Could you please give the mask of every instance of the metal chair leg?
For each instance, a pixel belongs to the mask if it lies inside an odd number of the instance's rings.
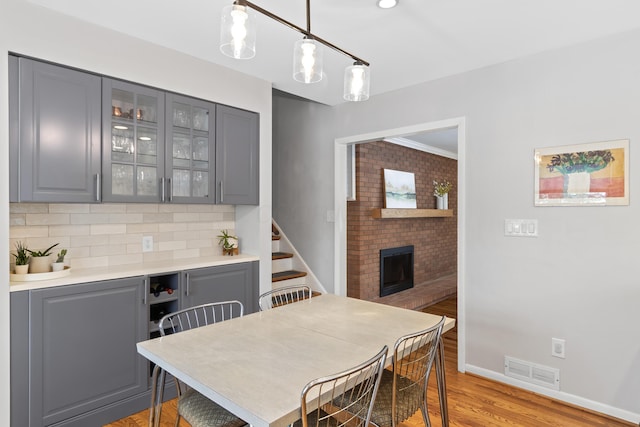
[[[164,385],[166,376],[166,372],[157,365],[155,365],[152,373],[151,390],[151,399],[149,411],[149,427],[159,427],[164,391]]]
[[[440,338],[435,358],[436,368],[436,372],[438,391],[441,414],[442,422],[442,427],[449,427],[449,422],[446,389],[446,383],[444,361],[444,346],[442,338]]]

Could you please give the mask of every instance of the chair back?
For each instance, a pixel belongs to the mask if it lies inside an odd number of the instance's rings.
[[[296,285],[294,286],[282,287],[264,293],[259,296],[259,305],[260,311],[278,307],[290,303],[311,298],[311,288],[306,285]]]
[[[384,346],[379,353],[363,363],[339,373],[314,380],[308,383],[303,389],[301,399],[302,427],[338,427],[342,426],[355,427],[368,427],[374,402],[384,367],[388,346]]]
[[[243,316],[244,310],[243,304],[238,300],[210,303],[197,306],[181,310],[166,315],[159,321],[159,330],[162,337],[168,333],[176,333],[219,322],[237,317]]]
[[[436,354],[445,319],[444,315],[441,320],[434,326],[427,329],[400,337],[394,345],[393,364],[392,417],[392,425],[396,426],[414,414],[419,409],[425,409],[426,395],[429,376]],[[425,418],[428,414],[422,413]]]

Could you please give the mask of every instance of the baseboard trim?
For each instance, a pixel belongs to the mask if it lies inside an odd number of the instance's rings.
[[[546,388],[508,377],[501,373],[478,367],[470,364],[465,364],[465,371],[472,374],[533,392],[575,406],[606,415],[615,418],[633,423],[640,424],[640,414],[625,410],[561,391],[557,391]]]

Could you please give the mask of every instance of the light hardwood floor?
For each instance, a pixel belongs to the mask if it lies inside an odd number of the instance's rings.
[[[621,421],[570,406],[543,396],[469,374],[459,373],[456,368],[457,354],[457,327],[444,335],[446,368],[450,427],[493,427],[498,426],[547,427],[588,427],[592,426],[621,427],[637,426],[631,423]],[[431,375],[428,394],[428,405],[432,427],[442,427],[435,381],[435,375]],[[453,297],[422,310],[431,313],[457,318],[456,298]],[[147,425],[149,411],[143,411],[107,425],[107,427],[142,427]],[[175,422],[176,406],[175,400],[164,404],[161,422],[161,427],[173,427]],[[418,412],[398,427],[425,427],[421,416]],[[185,427],[189,424],[183,421],[180,425]]]

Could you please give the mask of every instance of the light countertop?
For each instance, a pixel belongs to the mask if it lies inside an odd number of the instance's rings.
[[[193,269],[249,262],[260,260],[258,256],[243,254],[232,256],[216,256],[193,259],[159,261],[128,265],[79,269],[75,269],[71,266],[70,274],[64,277],[48,280],[20,282],[10,282],[10,292],[38,289],[50,287],[115,279],[130,277],[161,274]]]

